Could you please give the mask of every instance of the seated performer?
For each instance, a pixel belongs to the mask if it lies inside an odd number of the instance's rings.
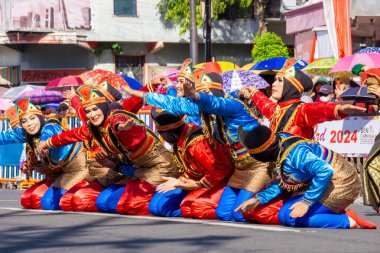
[[[184,117],[171,114],[165,111],[158,113],[153,107],[151,114],[159,133],[165,141],[173,145],[174,153],[174,157],[178,167],[182,173],[179,178],[165,178],[167,181],[157,187],[157,192],[150,203],[149,209],[153,215],[168,216],[182,216],[187,218],[210,219],[216,219],[215,210],[227,181],[232,172],[229,149],[218,143],[211,144],[203,133],[202,128],[192,124],[185,124]]]
[[[246,212],[261,204],[265,204],[286,191],[295,193],[287,200],[279,211],[279,219],[283,225],[295,227],[340,228],[376,228],[376,225],[361,218],[352,210],[344,211],[348,206],[353,203],[359,194],[360,186],[358,174],[353,166],[341,156],[314,141],[284,132],[274,133],[268,128],[264,126],[254,127],[245,126],[239,128],[239,138],[248,149],[250,154],[258,160],[274,163],[273,170],[280,178],[270,186],[236,208],[237,212]]]
[[[182,97],[174,97],[161,94],[151,93],[142,93],[137,91],[125,90],[130,94],[134,96],[142,96],[145,103],[164,109],[173,114],[184,115],[201,116],[204,131],[207,137],[213,141],[228,146],[231,152],[234,171],[223,193],[215,213],[220,220],[230,220],[245,221],[245,219],[240,213],[232,212],[236,207],[245,200],[250,198],[254,193],[259,191],[263,186],[270,182],[268,171],[267,164],[259,162],[250,156],[245,148],[238,139],[237,134],[237,127],[240,125],[250,124],[257,125],[258,123],[250,109],[241,100],[234,97],[223,98],[224,94],[222,87],[222,77],[214,72],[204,76],[202,69],[198,69],[193,72],[190,66],[191,61],[185,61],[178,76],[185,77],[184,86],[192,86],[192,95],[195,95],[194,89],[200,94],[201,102],[196,98],[194,103],[194,98]],[[186,93],[182,90],[182,96]]]
[[[27,143],[28,146],[27,161],[24,167],[26,175],[29,173],[27,169],[34,168],[42,174],[46,174],[46,179],[34,185],[23,193],[21,199],[21,203],[24,208],[55,210],[60,209],[59,205],[61,196],[65,194],[68,190],[83,180],[88,178],[89,174],[85,164],[85,153],[82,147],[82,143],[68,145],[57,148],[49,148],[46,158],[40,159],[39,155],[35,149],[40,141],[44,141],[55,135],[64,132],[62,127],[56,120],[45,120],[40,110],[38,110],[27,98],[19,101],[16,103],[17,112],[22,128],[0,133],[0,145],[12,143]]]
[[[149,202],[156,190],[156,186],[166,181],[161,177],[176,176],[177,172],[170,152],[166,150],[155,134],[142,122],[133,114],[122,110],[115,110],[111,111],[105,97],[91,85],[82,85],[77,90],[81,100],[88,121],[87,125],[82,126],[52,137],[45,142],[40,142],[38,149],[43,150],[49,147],[56,147],[80,141],[89,141],[96,140],[108,154],[125,155],[134,165],[136,169],[135,178],[128,181],[125,189],[118,203],[117,212],[124,214],[150,215],[148,208]]]

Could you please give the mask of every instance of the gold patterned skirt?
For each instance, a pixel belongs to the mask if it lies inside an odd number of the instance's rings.
[[[336,213],[340,213],[344,211],[349,205],[353,203],[358,196],[360,191],[360,183],[359,176],[354,166],[340,155],[335,154],[335,157],[331,167],[333,167],[334,171],[331,181],[328,187],[323,195],[319,201],[325,206]]]
[[[86,165],[86,151],[82,148],[78,153],[74,159],[61,169],[63,170],[62,174],[57,177],[52,185],[52,187],[58,188],[62,188],[66,190],[68,190],[81,181],[85,179],[89,179],[91,178],[89,172],[89,171]]]
[[[92,178],[97,181],[104,186],[107,187],[117,182],[123,178],[123,175],[115,170],[116,166],[117,168],[118,163],[108,159],[104,159],[103,162],[99,162],[95,160],[87,160],[86,164],[88,168],[89,173]]]
[[[254,193],[256,193],[262,189],[263,187],[267,185],[273,181],[270,175],[271,170],[269,168],[269,163],[260,162],[255,159],[248,154],[243,157],[238,159],[233,159],[232,163],[233,165],[234,171],[228,183],[229,186],[235,188],[244,189]]]
[[[162,143],[155,139],[152,144],[148,151],[138,158],[132,161],[136,168],[135,172],[135,176],[139,179],[147,182],[154,186],[158,186],[160,184],[165,182],[162,177],[178,177],[178,170],[174,162],[172,153],[165,148]]]
[[[375,211],[379,211],[380,203],[380,149],[378,153],[368,159],[364,168],[362,175],[363,190],[363,194],[364,204],[373,206]]]

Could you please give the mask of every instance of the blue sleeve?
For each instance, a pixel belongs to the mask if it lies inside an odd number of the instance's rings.
[[[43,127],[43,130],[41,134],[40,141],[45,141],[50,138],[54,136],[55,135],[59,134],[64,131],[63,130],[62,127],[58,124],[48,124]]]
[[[270,185],[270,186],[256,194],[256,198],[257,196],[260,200],[261,204],[265,204],[272,200],[284,192],[286,191],[279,187],[279,180],[277,180]]]
[[[188,98],[176,97],[170,96],[165,94],[151,93],[145,93],[145,94],[147,94],[142,97],[146,97],[146,101],[143,101],[147,104],[154,106],[156,106],[169,112],[173,114],[181,115],[198,116],[200,115],[199,111],[199,107],[189,99]]]
[[[25,137],[24,130],[23,128],[19,128],[17,129],[8,131],[4,131],[0,132],[0,145],[15,143],[25,143],[26,141]]]
[[[170,96],[176,97],[177,96],[177,92],[175,88],[173,87],[169,87],[167,90],[167,94]]]
[[[200,110],[208,113],[211,114],[222,116],[236,116],[241,114],[245,109],[244,105],[230,98],[218,97],[206,94],[200,92],[199,94],[200,96],[199,100],[195,101],[196,104],[198,104]]]
[[[311,176],[312,180],[311,184],[308,189],[303,196],[302,202],[310,206],[319,200],[325,192],[327,188],[331,181],[333,174],[333,168],[328,163],[312,153],[310,149],[303,147],[296,147],[296,148],[289,157],[292,166],[303,173]]]

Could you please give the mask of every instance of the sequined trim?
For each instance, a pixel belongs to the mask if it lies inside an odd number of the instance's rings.
[[[251,149],[249,149],[249,153],[253,154],[257,154],[262,152],[268,149],[269,146],[275,141],[276,137],[276,135],[272,133],[271,134],[269,138],[268,138],[266,142],[257,148]]]
[[[279,71],[278,74],[280,76],[282,76],[288,80],[299,92],[303,92],[304,88],[302,85],[296,78],[285,71]]]
[[[174,123],[161,126],[156,123],[156,127],[158,131],[167,131],[178,128],[179,127],[184,124],[185,124],[185,122],[184,118],[180,118],[182,119],[180,120],[179,121]]]
[[[87,107],[100,103],[106,103],[106,98],[104,97],[97,97],[92,99],[91,100],[83,101],[82,100],[82,105],[84,108]]]

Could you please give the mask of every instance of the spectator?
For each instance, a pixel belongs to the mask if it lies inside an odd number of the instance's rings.
[[[57,115],[59,119],[62,119],[69,111],[69,102],[66,100],[62,102],[57,109]]]
[[[326,85],[322,85],[319,90],[319,98],[321,102],[329,102],[334,101],[334,98],[335,96],[333,88],[328,84],[324,84]]]
[[[311,95],[310,96],[313,100],[315,102],[320,102],[319,94],[320,88],[324,85],[328,85],[329,83],[327,79],[323,77],[315,77],[314,79],[313,77],[313,82],[314,86],[313,87],[313,91]]]

